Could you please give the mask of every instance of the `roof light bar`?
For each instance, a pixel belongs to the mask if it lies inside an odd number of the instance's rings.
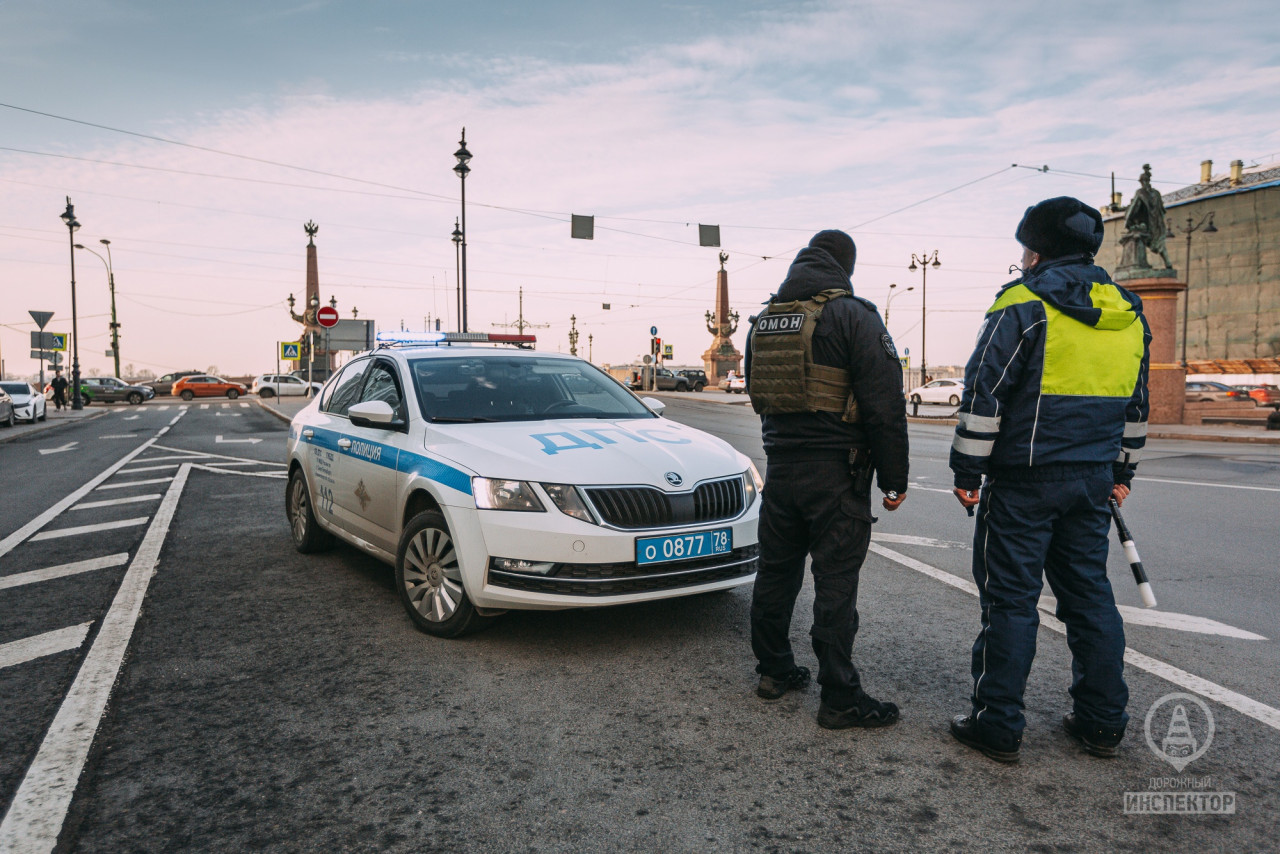
[[[474,332],[418,332],[401,330],[376,333],[376,340],[379,345],[436,345],[452,343],[497,343],[523,345],[531,345],[536,343],[536,336],[528,335],[497,334]]]

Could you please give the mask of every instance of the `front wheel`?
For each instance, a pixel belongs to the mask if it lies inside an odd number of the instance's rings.
[[[304,554],[314,553],[328,549],[333,543],[332,535],[321,529],[314,515],[305,476],[300,468],[296,468],[289,477],[286,496],[286,514],[289,522],[292,540],[296,550]]]
[[[13,409],[11,408],[6,420],[5,424],[6,428],[10,428],[14,427],[16,423],[16,419],[15,414]]]
[[[227,398],[231,400],[236,400],[239,395],[239,391],[235,389],[231,389],[226,392]]]
[[[395,582],[399,597],[414,624],[422,631],[440,637],[452,638],[480,629],[491,621],[477,613],[464,589],[456,548],[443,515],[435,511],[427,511],[414,516],[405,527],[398,545],[395,567]]]
[[[960,398],[953,394],[948,398],[949,405],[958,406],[960,402]]]
[[[275,393],[272,389],[264,387],[259,391],[259,396],[264,399],[269,399],[275,396]]]
[[[142,395],[138,392],[134,392],[129,394],[128,398],[128,402],[132,405],[138,405],[142,403],[143,399]]]
[[[193,400],[194,396],[194,392],[188,389],[183,389],[180,394],[181,399],[185,401],[189,401]]]

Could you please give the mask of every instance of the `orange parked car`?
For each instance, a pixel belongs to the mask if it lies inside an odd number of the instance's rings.
[[[230,381],[214,376],[206,375],[184,377],[174,382],[171,393],[185,400],[189,401],[196,397],[205,397],[224,396],[233,400],[244,394],[248,394],[248,387],[243,384]]]

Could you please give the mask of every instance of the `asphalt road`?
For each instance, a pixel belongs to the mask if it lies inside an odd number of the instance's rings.
[[[1146,625],[1125,561],[1114,555],[1111,576],[1128,622],[1132,727],[1119,760],[1093,760],[1065,737],[1057,721],[1068,707],[1069,655],[1046,613],[1027,695],[1029,725],[1020,766],[1000,766],[954,743],[945,722],[967,706],[969,646],[978,628],[977,600],[966,590],[972,522],[948,493],[946,428],[913,425],[913,485],[900,512],[882,514],[861,587],[862,627],[854,651],[869,690],[902,706],[903,721],[887,731],[828,732],[815,725],[816,689],[769,704],[757,699],[746,627],[750,590],[611,609],[509,614],[481,634],[447,642],[416,632],[396,601],[388,568],[348,547],[306,557],[292,550],[283,516],[283,425],[255,406],[209,407],[149,404],[0,446],[0,717],[0,851],[22,851],[52,823],[64,851],[459,851],[1262,850],[1276,845],[1280,782],[1276,520],[1280,515],[1280,453],[1270,448],[1156,441],[1126,510],[1159,596],[1165,625]],[[1185,691],[1207,698],[1216,726],[1210,747],[1180,774],[1146,747],[1141,720],[1165,694]],[[1124,792],[1152,790],[1154,780],[1187,776],[1206,790],[1235,792],[1237,812],[1226,816],[1124,815]],[[669,417],[718,433],[760,462],[759,426],[749,407],[667,398]],[[812,587],[805,585],[792,634],[801,662],[813,665],[807,642]],[[26,573],[90,560],[109,564],[48,579]],[[84,767],[66,780],[59,764],[88,738]],[[61,719],[68,708],[93,710],[97,701],[106,711],[78,728]],[[133,595],[137,622],[123,626],[116,603]],[[9,663],[43,636],[49,653]],[[104,652],[112,642],[122,649],[118,680]],[[84,676],[104,658],[109,677]]]

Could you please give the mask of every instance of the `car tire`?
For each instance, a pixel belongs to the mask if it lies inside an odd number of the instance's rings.
[[[304,554],[314,553],[326,550],[333,545],[333,535],[321,528],[312,510],[311,498],[304,474],[300,468],[295,468],[289,479],[286,494],[286,514],[290,527],[291,538],[297,551]]]
[[[275,396],[275,393],[272,389],[263,387],[259,392],[259,396],[264,399],[269,399]]]
[[[912,394],[909,401],[913,404],[918,405],[922,403],[922,399],[920,395],[916,394]]]
[[[133,392],[128,395],[128,402],[132,405],[140,405],[143,401],[143,396],[137,392]]]
[[[958,406],[960,403],[960,398],[954,394],[949,397],[948,401],[949,405],[954,406]]]
[[[426,511],[413,517],[405,527],[398,544],[394,574],[398,596],[415,626],[426,633],[439,637],[451,638],[475,631],[487,625],[493,619],[480,616],[467,595],[463,586],[455,547],[445,519],[438,511]]]
[[[13,408],[11,408],[8,415],[5,425],[6,428],[13,428],[16,423],[16,419]]]
[[[185,401],[189,401],[193,400],[194,396],[194,392],[188,389],[183,389],[180,394],[181,399]]]
[[[239,391],[235,389],[231,389],[226,392],[227,398],[231,400],[236,400],[239,396]]]
[[[694,391],[697,392],[702,392],[706,385],[702,383],[695,384]]]

